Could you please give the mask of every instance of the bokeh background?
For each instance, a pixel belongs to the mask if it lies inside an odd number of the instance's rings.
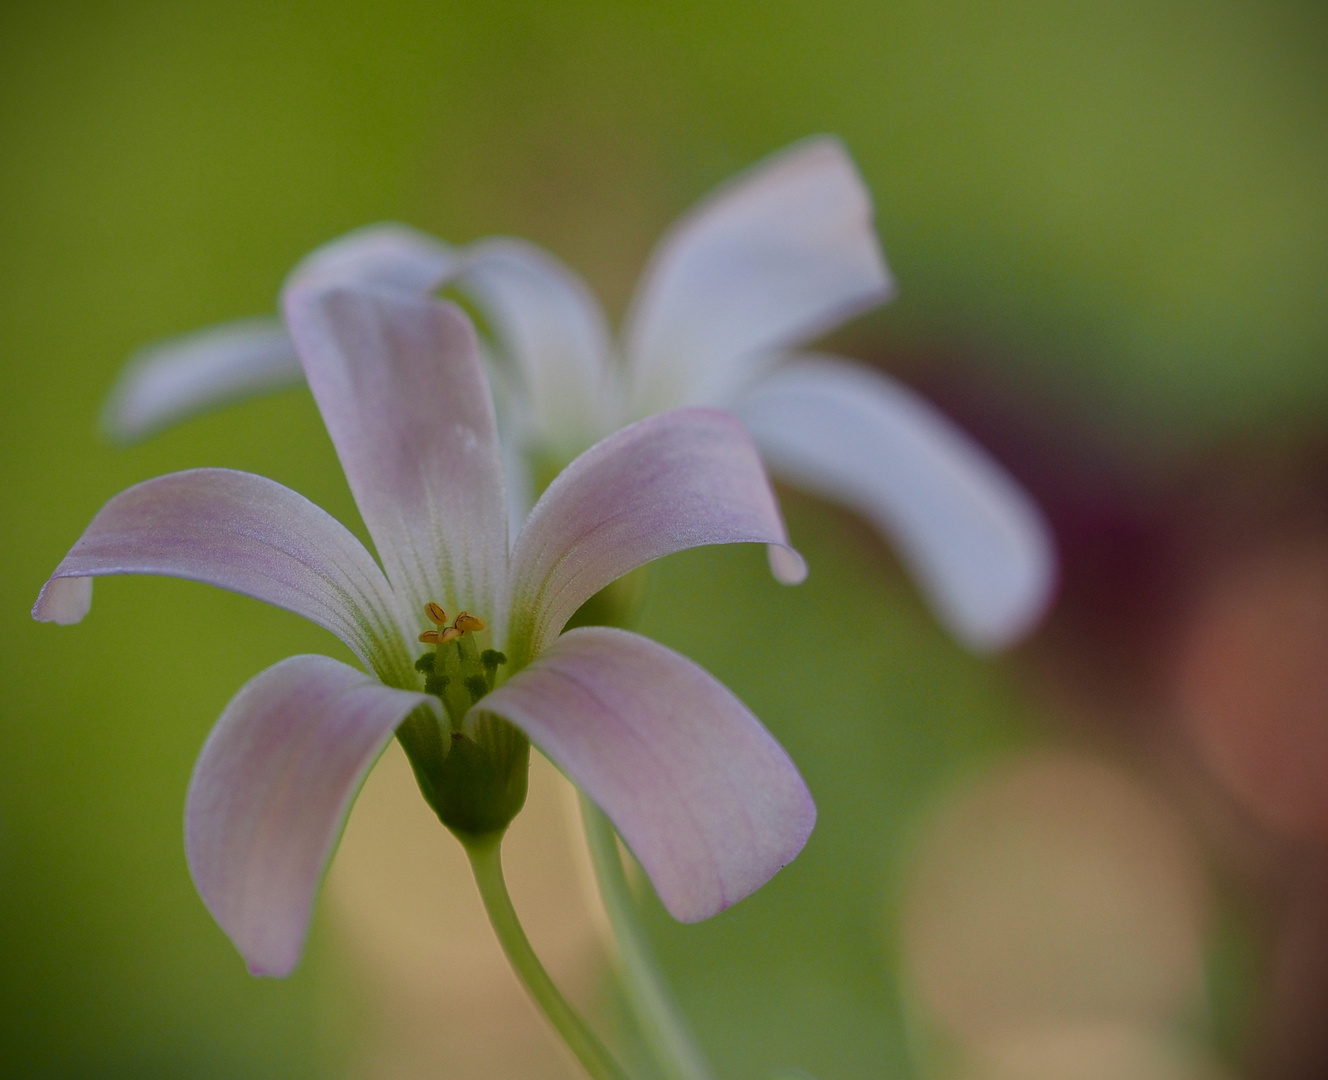
[[[309,248],[359,224],[397,218],[457,242],[500,231],[534,238],[575,266],[619,313],[653,241],[674,215],[718,181],[798,137],[827,130],[845,139],[871,187],[900,298],[831,342],[916,386],[982,441],[1043,503],[1063,549],[1063,590],[1047,624],[1024,646],[996,660],[971,657],[939,631],[886,545],[852,516],[788,490],[785,511],[813,576],[797,591],[773,585],[756,550],[705,551],[669,559],[652,574],[641,628],[698,660],[734,688],[784,741],[817,795],[822,817],[807,851],[765,890],[706,925],[678,927],[644,895],[645,919],[679,999],[721,1076],[1072,1078],[1322,1077],[1328,1070],[1328,73],[1328,8],[1294,0],[623,2],[246,2],[6,3],[0,11],[0,546],[0,1074],[21,1077],[560,1077],[576,1075],[540,1028],[485,937],[450,837],[429,820],[392,752],[369,781],[330,876],[303,966],[287,981],[252,980],[193,892],[181,850],[181,806],[195,753],[226,700],[250,675],[289,653],[341,649],[299,618],[198,586],[156,579],[103,580],[92,615],[78,627],[35,625],[27,613],[42,581],[100,504],[130,482],[197,464],[247,468],[279,479],[359,528],[352,503],[307,392],[291,391],[204,417],[127,451],[110,448],[96,432],[98,406],[126,355],[146,341],[271,307],[284,272]],[[559,779],[543,766],[511,851],[516,898],[554,969],[628,1052]]]

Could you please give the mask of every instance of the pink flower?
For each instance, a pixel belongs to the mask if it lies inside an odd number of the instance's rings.
[[[519,512],[532,475],[561,464],[623,424],[664,409],[699,404],[731,409],[747,424],[773,473],[857,510],[896,544],[941,619],[960,640],[982,652],[1018,641],[1039,620],[1055,588],[1056,558],[1049,531],[1038,509],[997,463],[926,401],[881,373],[838,358],[804,352],[805,343],[891,297],[894,288],[873,229],[871,197],[840,142],[820,136],[795,144],[728,183],[682,218],[658,244],[616,343],[586,285],[548,254],[521,241],[497,237],[456,249],[398,224],[362,229],[313,252],[296,268],[290,281],[374,281],[421,293],[453,286],[478,307],[494,334],[490,376],[498,387],[504,444]],[[104,424],[114,436],[130,440],[202,408],[301,378],[288,330],[277,320],[247,320],[162,345],[131,363],[107,407]]]
[[[639,635],[608,628],[560,629],[581,603],[620,575],[658,556],[698,545],[737,542],[775,544],[793,577],[801,572],[753,443],[736,419],[711,409],[676,409],[625,427],[580,455],[551,483],[509,548],[507,503],[494,410],[472,327],[456,306],[408,291],[336,285],[326,278],[287,289],[284,314],[299,357],[383,566],[326,512],[274,481],[229,469],[198,469],[151,479],[119,494],[100,511],[40,592],[32,614],[41,621],[77,623],[90,609],[92,578],[107,574],[164,574],[217,585],[299,613],[345,641],[372,675],[323,656],[294,656],[257,675],[231,700],[202,749],[186,805],[186,850],[199,894],[256,974],[285,975],[299,961],[319,880],[362,778],[395,731],[399,732],[426,796],[450,827],[464,834],[504,827],[524,799],[526,735],[607,812],[677,919],[702,920],[751,892],[798,854],[813,825],[816,808],[789,757],[739,700],[692,661]],[[499,819],[471,817],[448,772],[478,760],[498,778]]]

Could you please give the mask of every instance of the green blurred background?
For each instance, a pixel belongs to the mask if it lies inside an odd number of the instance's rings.
[[[0,360],[13,384],[1,395],[3,748],[0,752],[0,1073],[36,1077],[342,1076],[353,1053],[359,1004],[321,915],[304,966],[287,982],[252,980],[195,895],[182,857],[181,810],[192,762],[219,709],[249,676],[289,653],[340,648],[296,617],[198,586],[156,579],[103,580],[92,615],[76,628],[33,624],[27,612],[43,580],[103,501],[128,484],[175,468],[220,464],[272,475],[351,523],[355,509],[310,399],[296,390],[209,416],[126,452],[107,447],[94,428],[99,404],[127,353],[145,342],[230,317],[271,310],[282,275],[310,247],[362,223],[399,218],[457,242],[496,232],[524,235],[562,255],[620,312],[653,239],[694,197],[760,156],[813,131],[842,135],[870,183],[901,298],[853,332],[884,358],[955,349],[1034,412],[1081,426],[1156,473],[1234,438],[1302,439],[1328,416],[1328,8],[1285,0],[1118,0],[1114,4],[932,0],[703,3],[322,3],[7,3],[0,14]],[[749,702],[796,758],[820,802],[820,825],[806,853],[755,899],[702,927],[651,925],[682,999],[723,1076],[756,1078],[787,1064],[825,1079],[911,1075],[888,920],[903,837],[940,783],[1048,728],[1020,657],[977,661],[944,638],[883,546],[852,518],[795,495],[785,509],[814,573],[799,591],[773,586],[756,551],[705,552],[672,559],[655,574],[642,628],[705,664]]]

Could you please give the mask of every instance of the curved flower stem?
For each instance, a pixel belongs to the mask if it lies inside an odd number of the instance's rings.
[[[604,906],[617,943],[624,992],[641,1033],[664,1080],[711,1080],[711,1073],[661,977],[635,913],[613,826],[601,810],[582,794],[581,807],[588,846]]]
[[[463,841],[487,913],[497,937],[511,965],[532,999],[566,1043],[593,1080],[629,1080],[628,1074],[621,1067],[586,1023],[561,994],[536,955],[518,919],[506,886],[501,863],[501,837]]]

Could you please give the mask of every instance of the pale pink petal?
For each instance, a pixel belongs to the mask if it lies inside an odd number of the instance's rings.
[[[303,374],[290,337],[276,318],[256,318],[230,322],[155,344],[132,357],[123,370],[104,407],[101,421],[104,432],[114,440],[126,443],[138,440],[194,414],[252,396],[302,383]]]
[[[516,425],[509,414],[505,416],[501,397],[495,392],[495,406],[497,410],[500,436],[500,450],[504,468],[508,506],[508,539],[517,537],[535,499],[535,479],[532,474],[531,460],[521,449],[521,439],[511,432]],[[498,380],[491,379],[491,386]]]
[[[790,363],[757,383],[737,404],[737,411],[758,441],[773,472],[799,486],[842,502],[864,514],[895,543],[944,623],[969,646],[982,652],[1013,644],[1036,624],[1050,602],[1057,576],[1054,541],[1043,515],[1019,485],[976,443],[920,396],[878,372],[827,357]]]
[[[871,197],[841,142],[828,136],[798,142],[723,186],[682,219],[658,245],[628,317],[625,343],[632,368],[631,413],[636,416],[683,404],[724,404],[769,354],[805,342],[890,297],[893,287],[874,231]]]
[[[91,609],[93,579],[89,577],[53,577],[43,586],[32,612],[35,619],[60,625],[69,625],[79,623]]]
[[[569,459],[599,439],[614,425],[607,422],[614,388],[609,335],[601,308],[582,280],[554,258],[533,245],[508,237],[478,242],[466,251],[465,265],[456,282],[457,288],[472,298],[483,313],[505,355],[514,363],[522,386],[533,434],[552,452]]]
[[[153,478],[119,493],[102,508],[43,588],[31,614],[40,621],[76,622],[89,610],[92,576],[151,573],[203,582],[259,599],[303,616],[334,633],[366,663],[383,672],[409,672],[411,660],[401,644],[402,632],[389,586],[369,553],[341,524],[305,498],[275,482],[256,475],[226,469],[199,469]]]
[[[615,433],[579,457],[553,481],[530,514],[513,550],[513,623],[508,643],[518,656],[538,654],[584,601],[621,575],[660,556],[700,545],[751,542],[789,546],[785,526],[755,445],[740,424],[729,414],[710,409],[680,409],[648,418]]]
[[[428,602],[469,610],[487,620],[495,619],[506,579],[507,508],[493,406],[472,327],[456,305],[426,297],[346,287],[333,289],[291,288],[284,297],[288,323],[301,354],[308,380],[362,515],[393,586],[418,614]]]
[[[741,701],[698,665],[649,639],[617,629],[588,626],[564,634],[529,666],[481,701],[474,709],[503,715],[518,727],[606,812],[643,867],[672,916],[687,923],[710,917],[759,888],[803,849],[817,815],[810,795],[790,758]]]
[[[418,707],[438,709],[438,701],[424,694],[392,689],[354,669],[325,657],[308,655],[286,659],[251,679],[228,704],[204,745],[190,781],[185,814],[186,853],[193,878],[204,903],[256,975],[286,976],[296,966],[306,939],[316,893],[352,801],[367,772],[401,721]]]
[[[457,271],[459,258],[450,246],[418,230],[396,223],[381,223],[357,229],[317,248],[300,261],[288,277],[287,288],[300,286],[377,285],[422,294],[438,290]]]

